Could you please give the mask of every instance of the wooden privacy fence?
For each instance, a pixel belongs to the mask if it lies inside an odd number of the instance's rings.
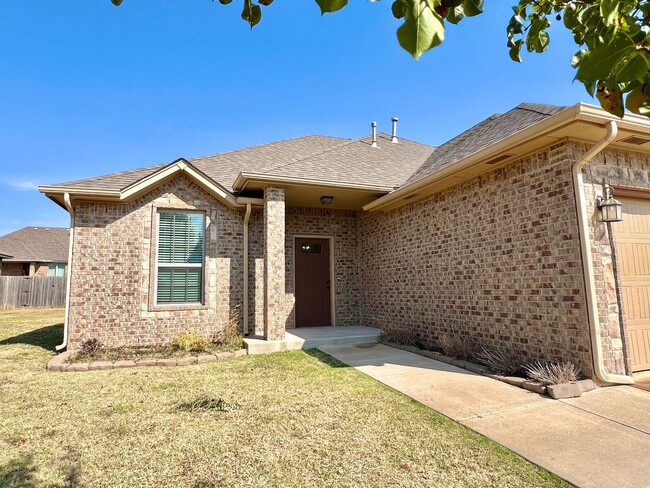
[[[66,278],[53,276],[43,277],[26,277],[0,276],[0,309],[25,308],[56,308],[65,306],[66,286]]]

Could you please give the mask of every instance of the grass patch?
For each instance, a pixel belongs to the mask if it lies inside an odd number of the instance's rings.
[[[0,486],[77,487],[153,487],[272,486],[329,487],[352,486],[377,487],[455,486],[460,487],[545,487],[569,485],[495,443],[318,351],[301,351],[255,356],[183,368],[142,368],[56,374],[43,369],[61,335],[62,311],[0,311]]]

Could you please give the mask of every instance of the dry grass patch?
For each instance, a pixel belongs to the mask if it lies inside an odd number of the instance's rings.
[[[568,485],[496,444],[317,351],[297,351],[180,368],[146,368],[58,374],[43,370],[61,336],[62,311],[0,312],[0,486],[17,487],[141,487],[175,486],[184,487],[316,486],[412,487],[419,486],[524,487]]]

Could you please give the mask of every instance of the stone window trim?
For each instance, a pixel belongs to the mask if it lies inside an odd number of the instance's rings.
[[[206,268],[207,262],[206,257],[209,222],[207,208],[185,207],[176,207],[160,205],[153,205],[151,217],[149,223],[151,230],[151,249],[149,263],[149,270],[148,311],[153,312],[184,311],[189,311],[208,310],[209,306],[207,302],[206,294],[208,287],[207,279],[208,275]],[[194,213],[203,215],[204,223],[204,232],[202,276],[202,299],[200,303],[164,303],[158,304],[156,299],[157,291],[158,267],[158,244],[159,214],[163,212]]]

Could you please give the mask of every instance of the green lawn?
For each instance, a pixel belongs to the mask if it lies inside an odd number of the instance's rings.
[[[80,373],[54,373],[45,371],[45,364],[62,337],[62,311],[0,311],[0,487],[54,487],[69,486],[104,487],[329,486],[400,486],[520,487],[568,485],[496,444],[321,353],[301,351],[243,358],[190,367],[126,369]]]

